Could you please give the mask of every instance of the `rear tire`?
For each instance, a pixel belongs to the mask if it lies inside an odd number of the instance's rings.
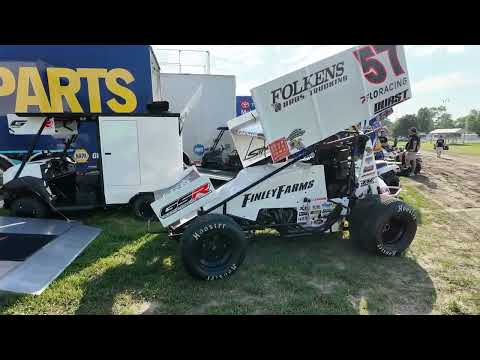
[[[12,216],[20,217],[39,218],[47,218],[50,212],[48,206],[38,198],[32,195],[33,196],[24,196],[17,198],[12,201],[10,205],[10,209]]]
[[[395,198],[382,198],[378,196],[369,196],[368,198],[359,202],[352,211],[351,220],[351,228],[352,240],[361,247],[370,252],[386,256],[398,256],[408,249],[416,234],[417,226],[415,210],[408,205]]]
[[[204,280],[215,280],[225,278],[234,273],[243,262],[245,257],[248,241],[244,232],[240,226],[228,216],[216,214],[208,214],[200,217],[187,227],[181,238],[181,254],[182,260],[186,269],[193,277]]]
[[[139,220],[154,220],[157,218],[153,210],[150,205],[155,199],[153,194],[142,194],[137,197],[132,203],[132,208],[135,215]]]

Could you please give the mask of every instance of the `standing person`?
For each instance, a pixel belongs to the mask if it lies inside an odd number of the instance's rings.
[[[445,143],[445,141],[442,135],[440,135],[436,142],[436,147],[437,157],[440,158],[442,153],[444,149]]]
[[[417,135],[417,130],[415,127],[413,127],[408,130],[409,138],[405,148],[406,152],[406,159],[405,157],[406,164],[411,164],[411,169],[409,177],[410,176],[414,176],[416,167],[416,159],[417,153],[420,147],[420,140],[418,136]]]

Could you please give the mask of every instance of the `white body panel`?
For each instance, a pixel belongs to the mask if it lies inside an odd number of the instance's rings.
[[[200,175],[195,166],[191,166],[183,172],[181,180],[173,186],[154,192],[155,201],[151,204],[152,209],[157,215],[162,225],[167,226],[190,216],[194,216],[197,210],[208,202],[210,202],[216,198],[218,194],[214,189],[208,177]]]
[[[306,198],[313,200],[311,205],[319,205],[327,201],[327,196],[323,166],[319,165],[313,166],[309,164],[297,163],[262,182],[227,203],[227,214],[240,217],[251,220],[256,220],[259,209],[276,208],[291,208],[300,209],[304,204],[303,200]],[[213,205],[237,192],[278,168],[285,164],[271,164],[267,165],[247,168],[240,171],[237,177],[217,190],[217,198]],[[221,207],[213,212],[223,213]],[[207,210],[212,207],[210,204],[204,207]]]
[[[141,192],[152,192],[170,186],[178,181],[183,171],[182,154],[182,143],[179,134],[179,122],[178,117],[120,117],[106,116],[99,118],[100,137],[101,141],[104,188],[106,204],[121,204],[128,203],[133,196]]]
[[[299,214],[298,222],[304,224],[308,221],[318,221],[323,209],[328,211],[332,206],[326,206],[327,194],[323,166],[297,163],[262,182],[228,202],[226,208],[227,214],[251,220],[256,220],[260,209],[279,208],[295,208]],[[182,202],[190,200],[192,191],[208,181],[207,177],[193,176],[185,176],[180,182],[170,189],[162,191],[169,196],[160,196],[161,192],[155,192],[155,201],[150,205],[164,226],[168,226],[193,216],[202,205],[207,211],[224,200],[283,165],[283,164],[268,165],[245,168],[240,171],[237,177],[213,192],[208,194],[199,201],[191,202],[181,211],[165,218],[163,210]],[[223,205],[212,212],[215,213],[223,213]],[[308,208],[305,211],[305,198],[309,199]],[[309,216],[304,215],[309,211]],[[190,171],[186,170],[185,175]]]
[[[179,74],[161,73],[161,98],[170,102],[170,112],[182,112],[197,90],[202,87],[200,98],[191,109],[183,129],[183,151],[194,161],[200,161],[205,150],[212,145],[214,139],[218,133],[217,127],[226,126],[227,121],[235,117],[236,97],[235,76],[219,75],[189,74]],[[225,132],[219,145],[226,144],[233,146],[231,135]]]
[[[381,66],[386,77],[375,84],[367,80],[372,74],[372,70],[365,70],[355,55],[359,50],[374,51],[372,46],[350,49],[266,83],[251,90],[258,114],[259,114],[268,144],[278,141],[277,151],[272,152],[272,158],[281,159],[321,140],[329,137],[361,121],[373,119],[376,114],[410,98],[411,94],[403,46],[398,46],[394,48],[402,70],[395,72],[387,51],[379,51],[369,63]]]
[[[257,112],[254,110],[228,121],[228,125],[234,144],[244,168],[256,163],[261,160],[271,155],[266,143],[262,126]]]
[[[7,114],[9,133],[13,135],[33,135],[37,133],[41,127],[46,117],[19,117],[15,114]],[[49,121],[44,128],[42,134],[45,135],[55,135],[55,121]]]
[[[49,160],[41,160],[27,163],[21,173],[21,177],[25,177],[29,176],[41,179],[42,175],[40,166]],[[3,184],[6,184],[13,179],[19,168],[20,168],[21,164],[18,164],[13,166],[6,170],[3,174]]]

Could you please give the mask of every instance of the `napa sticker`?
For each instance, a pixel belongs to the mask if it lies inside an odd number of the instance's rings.
[[[89,158],[89,154],[85,149],[81,148],[80,149],[76,149],[74,153],[74,160],[79,164],[83,164],[88,162]]]
[[[108,69],[104,68],[78,68],[74,69],[59,67],[41,66],[34,63],[0,62],[0,112],[5,113],[11,112],[20,113],[32,112],[31,107],[35,108],[37,112],[50,113],[74,112],[78,113],[89,112],[96,113],[107,112],[106,108],[101,107],[104,100],[107,108],[116,113],[130,113],[135,111],[137,107],[137,99],[135,93],[127,86],[136,80],[131,72],[123,68]],[[88,107],[80,104],[77,95],[82,89],[82,85],[87,88],[88,96]],[[100,88],[101,84],[106,87],[111,95],[108,99],[101,99]],[[11,101],[11,97],[14,101],[14,111],[11,111]]]

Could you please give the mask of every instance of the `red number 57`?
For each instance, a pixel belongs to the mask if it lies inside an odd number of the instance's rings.
[[[383,52],[388,52],[388,55],[391,66],[395,75],[398,76],[404,73],[403,69],[398,58],[397,49],[396,45],[371,45],[360,48],[353,53],[355,57],[359,62],[362,68],[363,73],[366,79],[370,82],[376,84],[382,83],[386,80],[387,74],[385,67],[379,60],[375,59],[375,56]]]

